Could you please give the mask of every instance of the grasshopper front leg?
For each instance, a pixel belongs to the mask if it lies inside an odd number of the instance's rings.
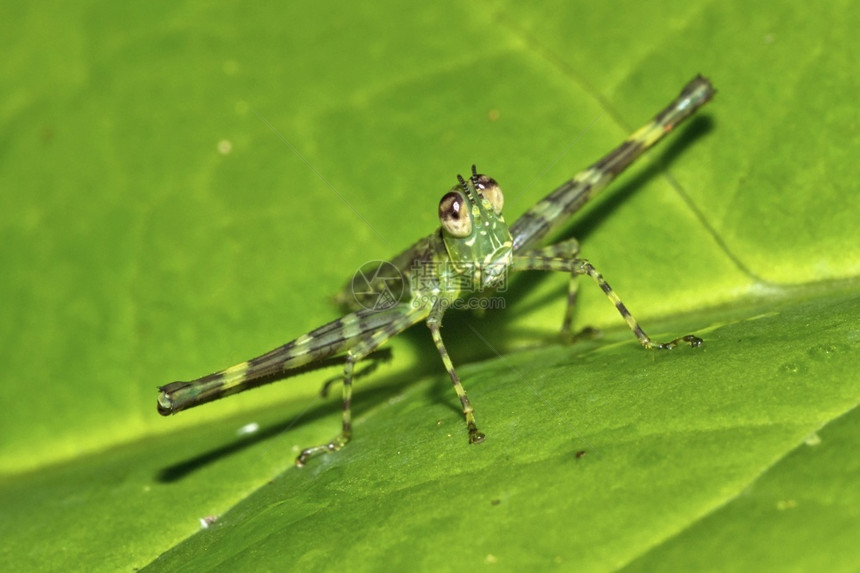
[[[470,443],[482,443],[486,436],[478,430],[473,408],[459,377],[456,373],[452,362],[442,339],[440,329],[445,307],[441,298],[434,303],[426,322],[434,342],[460,401],[467,426]]]

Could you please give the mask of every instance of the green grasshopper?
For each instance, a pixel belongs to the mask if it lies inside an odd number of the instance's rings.
[[[295,463],[302,467],[312,456],[341,449],[352,437],[351,402],[356,363],[373,358],[384,343],[418,322],[425,321],[462,406],[470,443],[480,443],[486,438],[477,428],[474,411],[445,347],[440,330],[445,310],[487,289],[502,287],[510,271],[558,271],[570,274],[571,282],[562,330],[569,335],[578,275],[589,275],[599,286],[646,349],[670,349],[684,342],[695,348],[703,343],[697,336],[685,335],[666,343],[655,343],[641,327],[603,277],[586,259],[578,258],[579,246],[573,238],[541,249],[534,246],[580,208],[654,144],[711,99],[715,91],[708,79],[698,76],[686,85],[679,96],[654,118],[614,150],[545,197],[509,227],[502,216],[504,200],[501,188],[493,178],[478,173],[474,165],[468,180],[458,175],[458,184],[442,197],[439,206],[440,227],[391,260],[388,267],[396,272],[379,280],[370,281],[363,293],[351,282],[340,295],[353,311],[267,353],[227,369],[192,381],[171,383],[159,388],[158,411],[164,416],[308,370],[343,362],[342,391],[342,429],[330,442],[302,450]],[[390,287],[397,274],[403,281],[399,296],[393,296]]]

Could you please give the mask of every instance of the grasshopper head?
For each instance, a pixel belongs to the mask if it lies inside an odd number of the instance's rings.
[[[473,164],[471,177],[467,180],[458,175],[459,185],[452,188],[440,201],[439,209],[442,237],[453,269],[458,273],[476,273],[482,289],[499,283],[505,276],[512,257],[512,239],[507,225],[502,215],[504,199],[500,187],[491,177],[478,173]]]

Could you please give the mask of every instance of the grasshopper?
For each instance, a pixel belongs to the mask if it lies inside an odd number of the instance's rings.
[[[351,403],[356,364],[375,357],[385,342],[420,321],[426,324],[460,401],[470,444],[486,440],[477,425],[474,410],[447,351],[440,331],[444,311],[483,291],[503,285],[510,271],[556,271],[570,274],[571,282],[562,330],[569,335],[578,275],[590,276],[617,309],[643,347],[654,350],[671,349],[682,343],[697,348],[703,340],[690,334],[662,344],[652,341],[603,277],[587,260],[579,257],[579,244],[572,238],[550,246],[536,247],[543,238],[563,223],[653,145],[712,98],[715,90],[708,79],[698,76],[688,83],[674,101],[607,155],[553,191],[509,226],[503,217],[504,197],[498,182],[473,167],[468,178],[457,175],[458,182],[442,197],[438,208],[440,227],[389,261],[381,280],[366,280],[362,291],[353,280],[339,297],[351,307],[349,313],[260,356],[192,381],[176,381],[159,388],[158,411],[164,416],[305,371],[342,363],[342,430],[329,442],[302,450],[295,462],[300,467],[315,455],[340,450],[352,437]],[[399,292],[392,292],[391,281],[401,280]]]

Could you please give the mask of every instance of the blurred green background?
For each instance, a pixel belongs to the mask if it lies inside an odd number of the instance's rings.
[[[680,569],[821,568],[849,570],[858,553],[844,550],[856,532],[856,434],[857,275],[860,270],[856,152],[858,142],[857,3],[842,1],[820,11],[798,1],[755,6],[745,3],[511,3],[408,5],[213,4],[195,2],[101,3],[1,6],[0,138],[0,356],[5,367],[0,392],[0,558],[13,569],[127,569],[148,564],[167,569],[186,564],[254,569],[287,562],[317,568],[374,569],[385,563],[457,569],[480,565],[611,570],[674,563]],[[357,388],[357,436],[345,450],[299,472],[290,467],[297,448],[329,439],[337,427],[338,399],[314,399],[324,372],[243,395],[165,420],[155,413],[156,385],[190,379],[254,356],[338,316],[330,298],[363,262],[390,257],[435,228],[437,200],[472,163],[501,181],[509,221],[649,119],[697,72],[711,77],[719,93],[708,107],[577,217],[569,231],[652,334],[701,334],[706,348],[651,358],[638,348],[598,289],[583,281],[577,323],[606,329],[606,338],[568,348],[557,342],[567,277],[522,278],[511,289],[506,310],[485,316],[446,317],[446,341],[490,439],[478,449],[467,446],[455,398],[427,335],[420,327],[394,343],[394,361]],[[758,481],[787,484],[759,507],[744,506]],[[261,421],[263,436],[249,441],[234,432],[248,421]],[[204,514],[223,515],[217,526],[189,539]],[[736,539],[721,529],[746,532],[750,548],[723,553]],[[814,503],[797,501],[802,488]]]

